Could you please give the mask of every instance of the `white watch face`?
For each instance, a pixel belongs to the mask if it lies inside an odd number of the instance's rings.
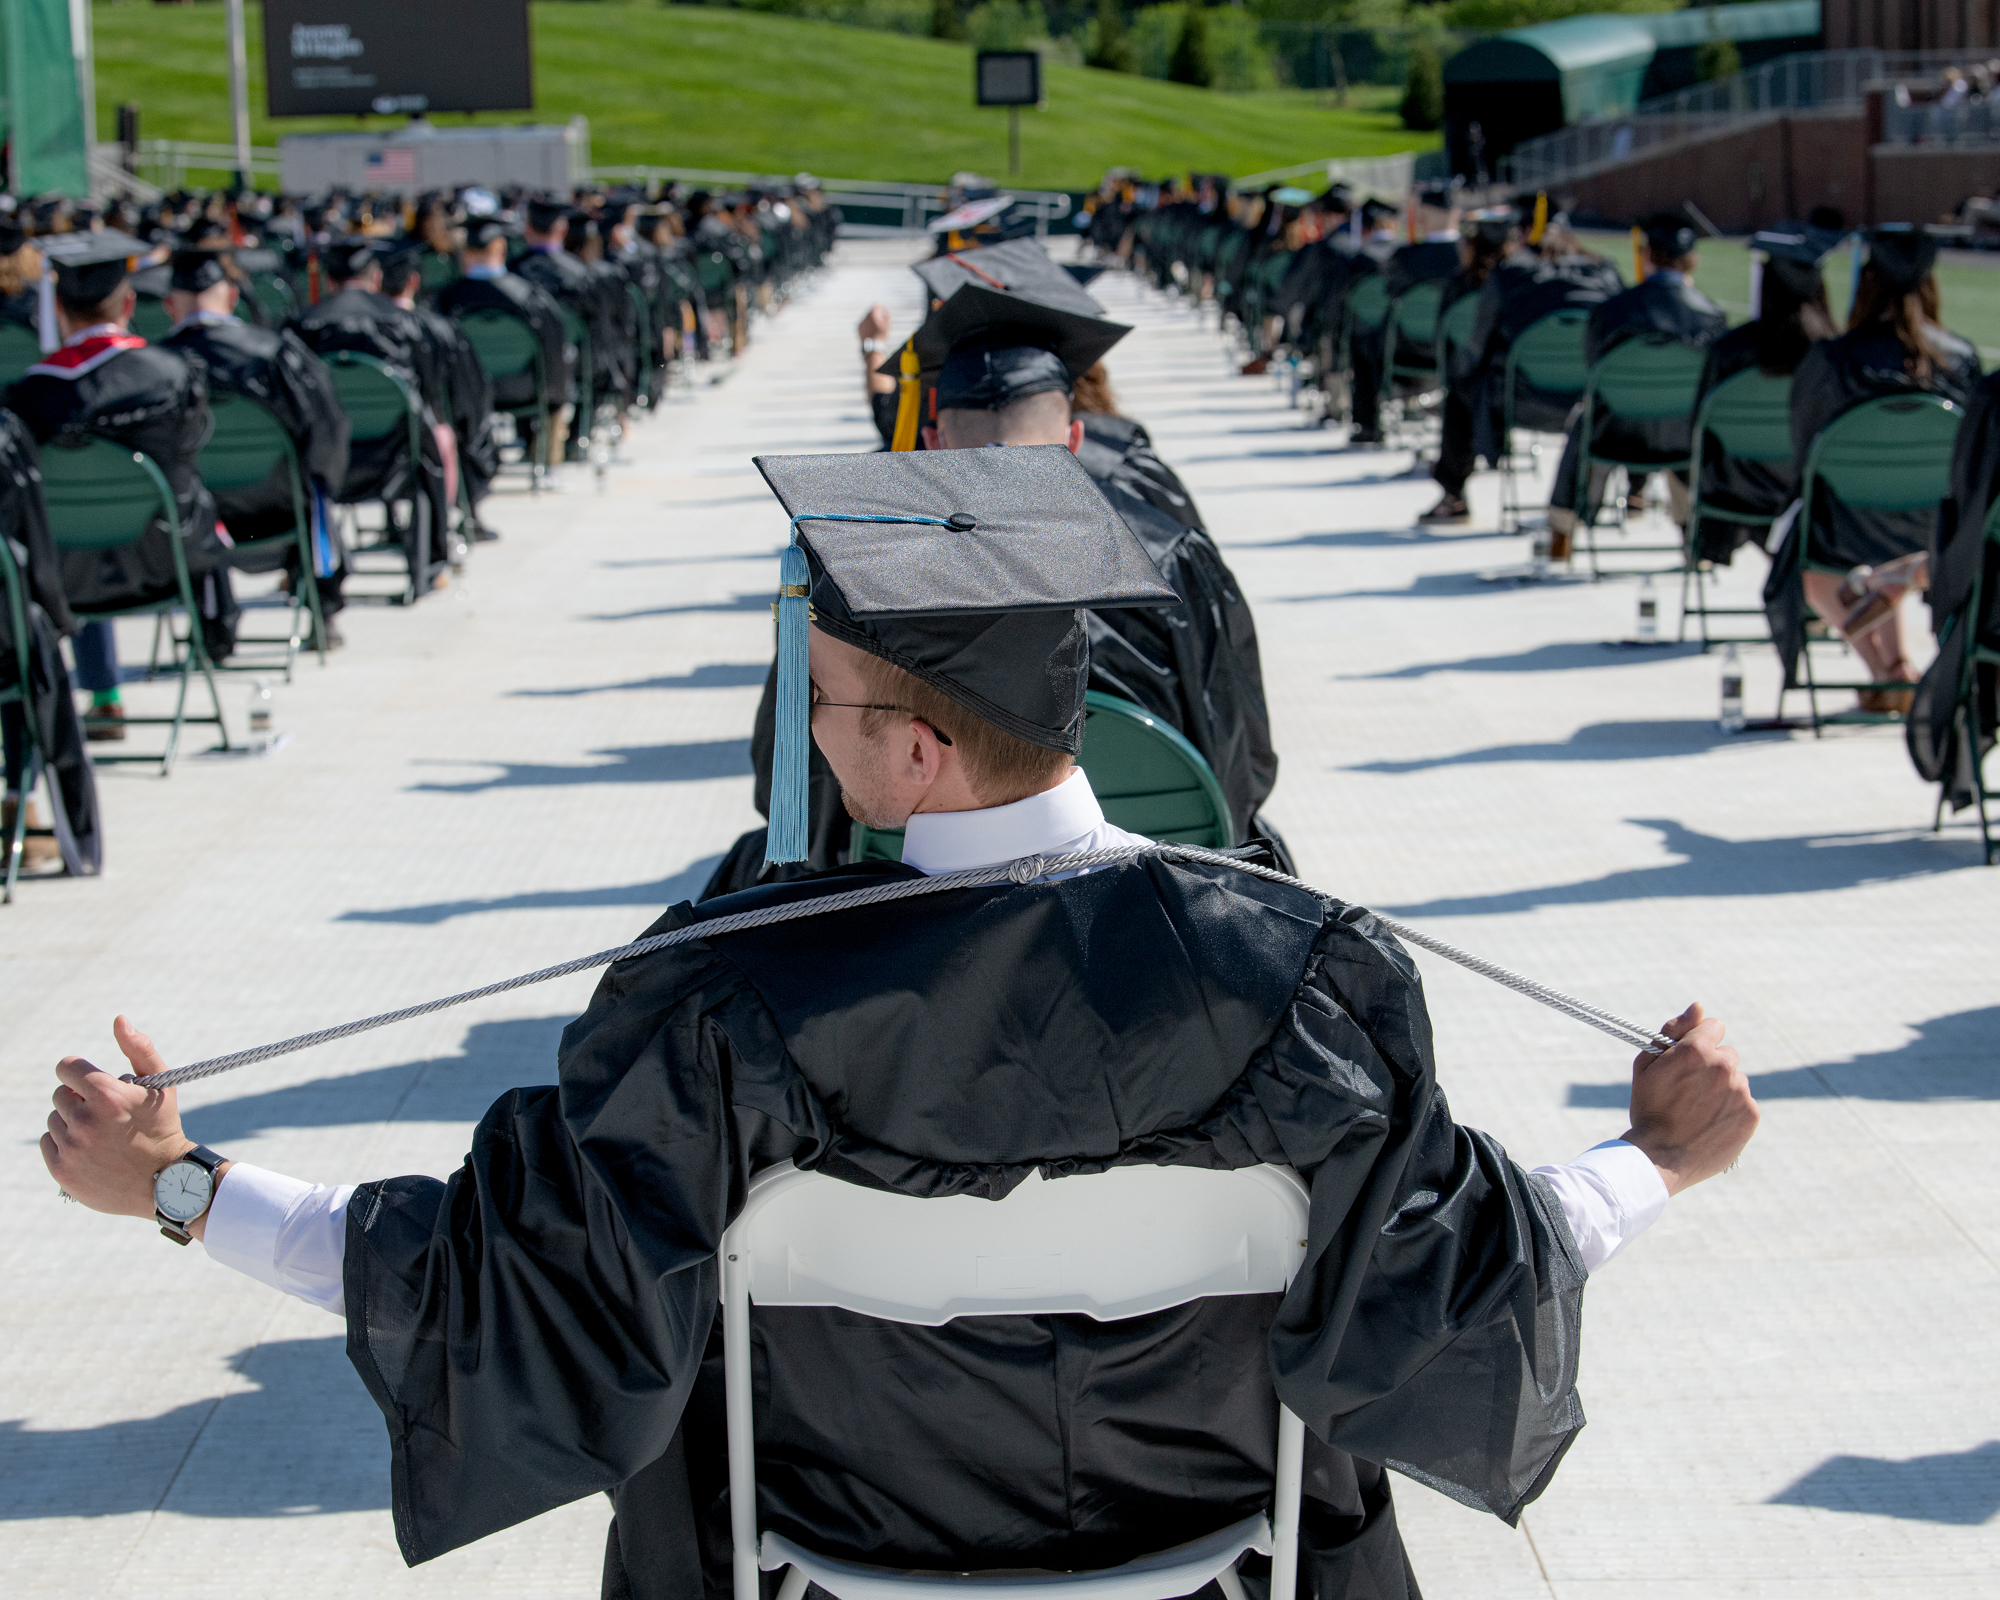
[[[209,1204],[213,1191],[213,1176],[207,1169],[191,1161],[181,1160],[168,1167],[156,1177],[154,1187],[156,1208],[162,1215],[179,1224],[185,1224],[200,1216]]]

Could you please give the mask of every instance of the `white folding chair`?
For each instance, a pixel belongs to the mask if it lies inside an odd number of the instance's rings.
[[[834,1559],[758,1529],[749,1306],[829,1306],[900,1323],[937,1327],[959,1316],[1080,1313],[1104,1322],[1132,1317],[1211,1296],[1283,1292],[1304,1258],[1308,1192],[1291,1170],[1267,1166],[1230,1171],[1132,1165],[1058,1180],[1030,1179],[999,1203],[966,1196],[923,1199],[870,1190],[785,1165],[760,1173],[720,1248],[735,1600],[759,1600],[759,1571],[789,1567],[778,1600],[802,1600],[809,1582],[842,1600],[1030,1600],[1038,1590],[1069,1600],[1171,1600],[1217,1581],[1228,1600],[1245,1600],[1235,1564],[1250,1549],[1272,1558],[1272,1600],[1290,1600],[1296,1586],[1304,1424],[1280,1405],[1273,1508],[1198,1540],[1099,1571],[1021,1575],[887,1570]]]

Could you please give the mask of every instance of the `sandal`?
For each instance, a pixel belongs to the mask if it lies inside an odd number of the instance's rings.
[[[1433,507],[1419,515],[1415,520],[1419,526],[1428,526],[1465,523],[1470,521],[1469,504],[1460,496],[1447,493]]]

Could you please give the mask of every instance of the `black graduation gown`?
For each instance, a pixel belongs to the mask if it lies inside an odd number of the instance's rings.
[[[1729,456],[1711,434],[1703,449],[1701,496],[1705,503],[1767,517],[1776,517],[1797,495],[1795,463],[1789,462],[1750,462]],[[1710,393],[1728,379],[1758,366],[1759,325],[1752,321],[1726,333],[1710,346],[1695,400],[1697,412]],[[1700,557],[1720,565],[1729,565],[1736,550],[1749,541],[1766,546],[1765,534],[1742,523],[1708,519],[1696,532]]]
[[[1427,240],[1399,247],[1384,264],[1385,286],[1393,299],[1420,283],[1454,279],[1460,271],[1461,259],[1457,242],[1448,240]],[[1433,360],[1429,345],[1415,347],[1399,340],[1397,356],[1419,362]]]
[[[1796,470],[1801,477],[1814,437],[1838,415],[1871,397],[1928,391],[1965,405],[1980,379],[1979,359],[1972,345],[1945,330],[1935,330],[1940,345],[1927,381],[1918,383],[1906,369],[1907,351],[1887,323],[1877,323],[1813,344],[1794,375],[1790,411]],[[1814,491],[1812,540],[1816,559],[1834,566],[1874,565],[1929,547],[1937,525],[1935,512],[1890,513],[1844,506],[1821,486]],[[1784,666],[1786,686],[1795,686],[1797,659],[1804,646],[1807,612],[1797,576],[1800,531],[1794,524],[1775,553],[1763,597],[1773,642]]]
[[[445,379],[447,413],[457,441],[459,466],[471,501],[475,506],[484,498],[499,467],[499,447],[493,423],[493,384],[458,325],[452,319],[420,305],[413,310],[433,350],[433,359]]]
[[[1513,341],[1537,321],[1561,309],[1595,305],[1622,291],[1623,285],[1616,268],[1604,258],[1583,254],[1547,259],[1530,250],[1520,250],[1494,267],[1482,291],[1469,348],[1475,353],[1469,380],[1473,397],[1475,453],[1493,463],[1501,460],[1507,357]],[[1546,392],[1525,381],[1517,381],[1514,414],[1517,426],[1539,432],[1565,432],[1574,401],[1571,395]]]
[[[1312,1188],[1307,1260],[1285,1296],[1214,1300],[1117,1323],[1072,1316],[962,1319],[938,1329],[891,1326],[824,1309],[753,1311],[763,1525],[874,1565],[1063,1568],[1117,1561],[1224,1526],[1267,1503],[1275,1430],[1269,1383],[1310,1429],[1300,1597],[1413,1596],[1379,1463],[1511,1520],[1543,1489],[1583,1420],[1574,1385],[1584,1271],[1555,1197],[1486,1135],[1454,1125],[1435,1080],[1428,1019],[1414,967],[1369,914],[1220,868],[1150,859],[1057,883],[960,891],[698,942],[612,967],[561,1044],[558,1086],[509,1091],[487,1113],[457,1174],[363,1183],[349,1203],[344,1273],[349,1355],[389,1425],[394,1524],[412,1564],[596,1491],[611,1490],[616,1510],[605,1592],[689,1600],[728,1594],[727,1501],[715,1348],[717,1244],[756,1171],[781,1161],[909,1196],[1002,1196],[1037,1171],[1056,1178],[1121,1164],[1292,1165]],[[880,866],[730,898],[715,914],[914,873]],[[682,904],[657,929],[704,915]]]
[[[561,250],[531,249],[511,265],[513,274],[536,286],[582,321],[589,339],[594,400],[600,402],[615,397],[618,392],[616,355],[620,334],[610,316],[604,284],[584,261]]]
[[[438,291],[436,310],[454,318],[476,310],[498,310],[523,320],[541,344],[545,377],[551,406],[572,405],[576,399],[577,350],[566,335],[559,307],[544,291],[512,272],[493,278],[460,277]],[[536,402],[531,374],[493,382],[495,405],[503,408],[526,407]]]
[[[159,347],[142,344],[122,351],[79,373],[31,371],[7,388],[4,400],[44,451],[100,436],[147,455],[158,465],[174,493],[184,555],[210,654],[218,660],[233,652],[238,609],[228,582],[229,547],[217,533],[216,505],[199,478],[197,457],[211,430],[205,372],[200,362]],[[112,549],[61,552],[61,582],[73,608],[90,611],[174,598],[178,593],[165,524],[156,518],[141,541]]]
[[[198,357],[206,369],[210,390],[246,396],[266,408],[290,437],[305,475],[332,490],[342,483],[347,470],[349,425],[324,364],[292,332],[278,332],[230,318],[211,323],[188,322],[162,342],[164,348]],[[288,475],[277,469],[262,483],[217,493],[217,510],[234,539],[250,542],[290,531],[295,513]],[[283,559],[272,557],[260,571]]]
[[[1975,734],[1957,723],[1967,648],[1975,640],[1989,648],[2000,647],[2000,548],[1985,539],[1985,526],[2000,483],[2000,374],[1985,378],[1971,394],[1955,446],[1951,497],[1941,506],[1931,548],[1928,600],[1939,650],[1920,682],[1906,722],[1906,742],[1916,769],[1927,782],[1946,782],[1948,799],[1956,811],[1974,802],[1975,755],[1966,741],[1975,737],[1982,753],[1994,743],[2000,688],[1992,664],[1977,666],[1978,724]],[[1976,583],[1980,587],[1981,613],[1969,634],[1958,625]]]
[[[67,871],[76,876],[95,874],[101,867],[103,845],[93,769],[58,640],[77,627],[61,583],[58,556],[48,527],[35,446],[19,416],[0,409],[0,538],[5,538],[25,583],[24,610],[28,633],[28,704],[0,707],[7,757],[5,786],[13,791],[25,787],[24,717],[33,717],[39,745],[55,777],[55,808],[51,822]],[[15,686],[18,659],[9,607],[0,602],[0,685]]]

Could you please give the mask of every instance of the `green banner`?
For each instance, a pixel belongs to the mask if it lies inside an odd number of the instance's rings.
[[[58,192],[80,198],[89,195],[86,125],[72,36],[69,0],[0,0],[0,57],[4,57],[4,125],[10,148],[12,186],[19,195]]]

